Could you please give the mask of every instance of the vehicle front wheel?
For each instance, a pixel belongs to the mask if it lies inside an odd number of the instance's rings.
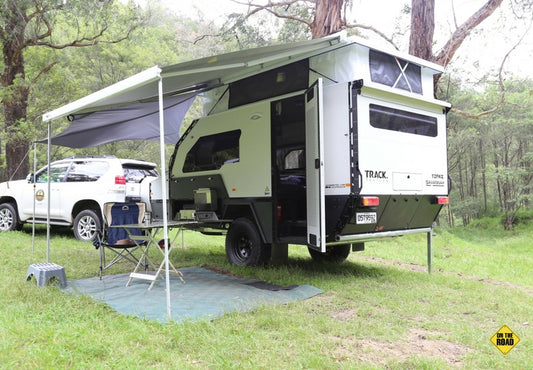
[[[322,253],[314,249],[308,248],[310,254],[313,260],[320,263],[325,262],[340,263],[344,261],[349,255],[351,248],[351,244],[342,244],[344,245],[326,246],[326,252]]]
[[[82,211],[75,217],[73,228],[76,239],[87,242],[91,242],[95,240],[97,235],[101,230],[102,226],[100,218],[96,211],[91,209],[86,210]]]
[[[225,248],[228,261],[232,264],[240,266],[250,266],[264,264],[269,261],[271,254],[271,246],[263,243],[257,228],[253,222],[246,218],[239,218],[232,222],[230,227],[226,236]]]
[[[0,205],[0,231],[7,231],[20,230],[21,225],[19,222],[17,213],[14,206],[10,203],[4,203]]]

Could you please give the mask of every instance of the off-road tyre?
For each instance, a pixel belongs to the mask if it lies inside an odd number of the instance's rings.
[[[255,224],[247,218],[238,218],[232,222],[226,236],[225,248],[228,261],[233,265],[242,266],[250,266],[267,264],[270,259],[271,255],[271,245],[263,243],[261,237]]]

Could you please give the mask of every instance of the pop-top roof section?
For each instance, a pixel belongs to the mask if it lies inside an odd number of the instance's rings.
[[[373,82],[380,83],[390,87],[395,88],[422,95],[423,94],[422,81],[422,74],[421,67],[418,65],[398,57],[371,49],[369,52],[369,61],[370,77]]]

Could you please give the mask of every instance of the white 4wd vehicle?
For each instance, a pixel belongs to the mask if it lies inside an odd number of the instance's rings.
[[[89,157],[73,157],[54,162],[50,166],[50,225],[73,226],[75,238],[85,241],[93,241],[102,226],[102,211],[104,203],[110,202],[139,201],[145,202],[149,206],[150,183],[159,177],[154,163],[136,160],[120,159],[113,156],[93,156]],[[47,166],[24,179],[0,183],[0,231],[4,231],[20,229],[25,222],[46,223],[47,217],[48,201]]]

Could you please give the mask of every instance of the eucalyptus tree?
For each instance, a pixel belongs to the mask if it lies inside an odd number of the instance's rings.
[[[29,171],[28,149],[31,140],[24,129],[28,124],[28,104],[34,85],[55,69],[59,68],[59,61],[50,54],[40,54],[51,58],[47,60],[41,60],[39,68],[28,71],[26,56],[33,52],[35,48],[45,48],[55,50],[61,50],[69,48],[90,47],[103,43],[111,44],[124,41],[139,24],[136,8],[132,3],[126,6],[120,2],[111,0],[88,1],[84,0],[3,0],[0,4],[0,42],[3,54],[0,73],[2,108],[5,139],[6,177],[14,179],[24,177]],[[38,94],[46,94],[46,91],[39,91]],[[64,96],[65,101],[72,98]]]
[[[310,31],[312,38],[318,38],[347,29],[363,29],[372,31],[395,46],[393,40],[382,31],[370,24],[353,22],[348,19],[348,10],[352,10],[357,16],[357,9],[353,10],[353,0],[281,0],[264,2],[253,0],[231,0],[236,3],[248,6],[249,10],[245,16],[249,17],[261,11],[266,11],[277,17],[296,21],[306,25]],[[411,0],[411,4],[408,10],[411,15],[409,45],[409,54],[446,66],[453,57],[458,49],[473,29],[491,15],[501,4],[504,0],[488,0],[464,22],[456,27],[442,48],[438,52],[433,51],[435,24],[435,0]],[[307,13],[302,13],[302,8],[310,9]],[[379,14],[379,9],[376,9],[376,14]]]

